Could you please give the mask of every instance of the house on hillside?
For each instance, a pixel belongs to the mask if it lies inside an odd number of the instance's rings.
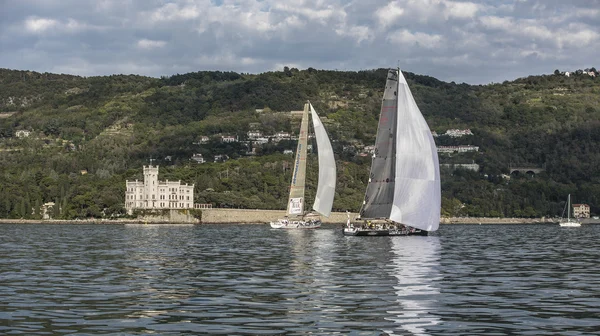
[[[215,163],[220,162],[224,162],[229,159],[228,155],[224,154],[218,154],[214,156],[214,161]]]
[[[375,146],[373,145],[368,145],[370,146],[365,146],[363,149],[362,153],[373,154],[375,150]]]
[[[195,163],[200,163],[200,164],[205,162],[205,161],[202,154],[198,153],[195,153],[191,158],[191,160],[197,162]]]
[[[590,218],[590,206],[586,204],[573,204],[573,217],[578,218]]]
[[[464,145],[460,146],[438,146],[437,149],[438,153],[451,153],[456,152],[460,153],[469,152],[476,152],[480,149],[479,148],[478,146],[467,145]]]
[[[54,210],[55,203],[53,202],[46,202],[48,203],[44,203],[40,208],[40,210],[42,217],[42,219],[52,219],[52,214]]]
[[[26,130],[18,130],[15,132],[15,136],[19,138],[29,137],[31,133],[30,131]]]
[[[291,136],[289,132],[279,131],[281,132],[277,132],[274,136],[274,140],[277,142],[281,140],[289,140]]]
[[[224,143],[228,143],[237,142],[238,140],[237,136],[232,136],[228,135],[226,136],[221,136],[221,141]]]
[[[260,145],[265,144],[269,142],[269,138],[265,137],[257,137],[253,142],[254,145]]]
[[[472,164],[440,164],[441,167],[449,168],[454,170],[457,169],[463,169],[470,170],[478,172],[480,167],[479,165],[475,163],[470,163]]]
[[[262,133],[260,131],[256,130],[251,130],[247,132],[248,139],[249,139],[253,140],[258,138],[262,136]]]
[[[473,135],[472,131],[469,129],[462,130],[458,129],[450,129],[446,131],[445,135],[447,135],[451,137],[460,137],[468,135]]]

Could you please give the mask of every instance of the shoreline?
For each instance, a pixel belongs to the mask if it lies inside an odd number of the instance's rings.
[[[238,221],[180,222],[159,220],[135,219],[94,219],[72,220],[52,220],[18,219],[4,219],[0,218],[0,224],[95,224],[109,224],[113,225],[136,224],[194,225],[213,224],[268,224],[268,221],[256,221],[250,222]],[[555,224],[559,222],[552,219],[540,218],[501,218],[479,217],[447,217],[440,220],[440,225],[453,225],[457,224],[470,225],[491,225],[514,224]],[[600,224],[600,220],[588,219],[583,219],[581,224]],[[323,224],[344,224],[346,221],[323,221]]]
[[[194,224],[201,224],[199,223],[169,222],[161,220],[159,221],[152,221],[137,219],[120,219],[116,220],[108,219],[92,219],[70,220],[38,219],[4,219],[0,218],[0,224],[110,224],[114,225],[131,224],[187,224],[185,225]]]

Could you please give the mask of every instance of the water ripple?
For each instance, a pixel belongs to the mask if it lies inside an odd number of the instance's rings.
[[[430,237],[343,237],[338,227],[327,226],[311,231],[273,231],[265,225],[206,225],[202,226],[116,225],[41,225],[0,225],[0,334],[25,335],[114,335],[160,334],[165,335],[210,334],[219,335],[380,335],[384,333],[391,335],[590,335],[600,330],[600,276],[599,251],[594,247],[600,231],[600,226],[588,225],[575,230],[546,225],[446,225]]]

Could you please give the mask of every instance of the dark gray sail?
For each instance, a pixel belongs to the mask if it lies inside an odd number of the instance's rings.
[[[382,102],[381,110],[374,152],[371,166],[370,175],[364,201],[360,213],[360,217],[364,219],[389,218],[391,211],[394,197],[395,179],[395,155],[397,120],[397,108],[398,70],[393,69],[389,70]]]

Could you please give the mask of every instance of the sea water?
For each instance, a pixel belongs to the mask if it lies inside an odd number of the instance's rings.
[[[235,335],[589,335],[600,332],[600,225],[585,225],[580,228],[561,228],[557,225],[442,225],[438,231],[427,237],[343,237],[340,225],[325,225],[315,230],[275,230],[265,225],[89,225],[0,224],[0,334],[13,335],[187,335],[192,334]]]

